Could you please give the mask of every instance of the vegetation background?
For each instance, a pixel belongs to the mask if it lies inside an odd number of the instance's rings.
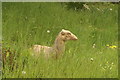
[[[64,3],[52,2],[54,3],[47,2],[31,3],[19,2],[9,3],[6,2],[2,3],[2,23],[3,39],[2,43],[3,63],[3,78],[117,78],[118,76],[118,56],[117,51],[118,45],[118,5],[113,3],[79,3],[77,2],[73,3],[67,2],[69,3]],[[53,43],[57,35],[61,30],[62,29],[67,29],[74,33],[78,38],[78,40],[76,41],[70,41],[66,43],[66,50],[62,57],[60,59],[56,60],[52,59],[48,60],[46,60],[41,56],[38,58],[31,56],[28,50],[32,45],[37,44],[52,46]]]
[[[2,77],[2,46],[1,44],[2,40],[2,3],[0,1],[0,80]]]

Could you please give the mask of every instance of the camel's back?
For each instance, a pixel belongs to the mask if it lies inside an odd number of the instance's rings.
[[[33,52],[34,50],[35,54],[46,53],[44,54],[48,55],[53,52],[52,47],[45,46],[39,45],[34,45],[33,48]]]

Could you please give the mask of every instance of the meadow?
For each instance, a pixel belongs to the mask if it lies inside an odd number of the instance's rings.
[[[2,74],[3,78],[117,78],[118,76],[118,55],[117,51],[118,45],[118,6],[117,4],[107,3],[87,3],[89,7],[89,9],[88,9],[84,7],[81,9],[77,10],[72,8],[68,9],[66,4],[64,3],[58,3],[56,2],[52,3],[44,2],[46,3],[41,2],[37,3],[23,3],[25,2],[7,3],[3,2],[2,5],[2,48],[3,52],[6,56],[6,60],[4,63],[3,70]],[[41,56],[38,58],[31,56],[29,51],[28,50],[32,45],[37,44],[52,46],[56,37],[58,34],[62,29],[67,29],[74,33],[78,38],[78,40],[76,41],[70,41],[66,42],[66,50],[61,58],[57,60],[52,59],[48,60],[46,60]],[[11,55],[15,55],[13,56],[11,58]],[[4,60],[4,55],[3,58]]]

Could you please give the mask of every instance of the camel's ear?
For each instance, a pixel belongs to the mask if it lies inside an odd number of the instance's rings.
[[[63,32],[65,29],[62,29]]]

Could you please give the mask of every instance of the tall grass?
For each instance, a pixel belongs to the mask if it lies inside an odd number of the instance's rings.
[[[117,9],[117,5],[116,5],[105,3],[98,6],[97,3],[93,5],[89,5],[90,9],[90,10],[85,9],[77,11],[71,9],[69,10],[64,6],[59,3],[50,3],[44,2],[46,3],[40,2],[42,3],[26,3],[22,2],[24,3],[3,3],[2,8],[3,12],[2,14],[3,22],[2,20],[3,32],[3,48],[7,49],[8,47],[13,52],[15,52],[15,57],[13,61],[15,62],[14,67],[14,68],[11,72],[10,65],[6,64],[4,68],[3,69],[3,78],[38,78],[42,77],[49,78],[61,78],[59,77],[66,78],[114,78],[118,77],[118,71],[117,73],[118,67],[118,60],[117,49],[108,47],[106,46],[107,44],[112,45],[116,45],[117,47],[118,40],[117,42],[118,29],[117,22],[118,14]],[[76,41],[71,41],[66,43],[66,50],[62,57],[60,59],[56,60],[52,59],[48,60],[45,60],[41,55],[39,58],[35,58],[31,56],[28,50],[31,46],[31,45],[38,44],[50,46],[52,46],[53,43],[57,35],[63,28],[69,30],[75,34],[78,38],[78,40]],[[47,30],[50,30],[50,33],[47,33]]]

